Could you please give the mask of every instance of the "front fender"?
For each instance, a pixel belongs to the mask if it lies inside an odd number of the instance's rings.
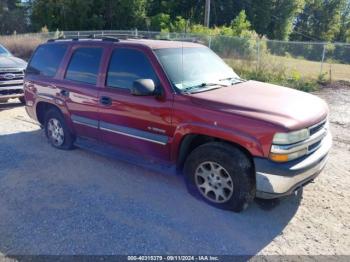
[[[172,159],[175,161],[179,153],[180,148],[182,140],[188,135],[203,135],[211,137],[216,138],[237,144],[244,148],[253,156],[258,156],[263,157],[264,155],[263,149],[261,143],[254,137],[248,134],[242,132],[238,130],[230,129],[225,129],[221,127],[213,126],[208,125],[199,123],[186,123],[178,126],[175,131],[172,142],[173,150],[171,150],[172,154]]]

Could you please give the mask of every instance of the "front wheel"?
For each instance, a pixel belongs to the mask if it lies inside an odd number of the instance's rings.
[[[48,139],[51,145],[56,148],[60,149],[64,149],[68,150],[73,148],[74,138],[73,134],[71,133],[66,124],[63,116],[62,113],[55,109],[51,109],[46,115],[45,122],[45,132]]]
[[[225,143],[215,142],[202,145],[197,148],[190,154],[186,160],[184,169],[188,187],[191,191],[193,190],[198,193],[205,201],[219,208],[232,210],[238,212],[243,211],[255,197],[255,188],[254,175],[252,165],[249,159],[242,151],[237,148]]]

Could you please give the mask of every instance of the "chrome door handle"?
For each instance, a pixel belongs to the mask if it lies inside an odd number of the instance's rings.
[[[112,99],[110,97],[102,96],[100,99],[100,103],[104,105],[108,105],[107,106],[112,104]]]
[[[65,97],[69,97],[69,91],[63,89],[63,90],[60,91],[60,95],[64,96]]]

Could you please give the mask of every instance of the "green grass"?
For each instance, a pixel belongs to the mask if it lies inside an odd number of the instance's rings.
[[[302,77],[317,79],[321,73],[322,74],[326,80],[334,80],[336,81],[341,80],[346,81],[350,81],[350,64],[344,64],[329,62],[324,62],[323,67],[321,72],[321,62],[309,61],[307,60],[288,57],[274,56],[269,56],[273,59],[284,65],[286,69],[287,73],[299,72]]]
[[[289,87],[308,92],[317,90],[320,86],[332,81],[350,81],[350,65],[333,63],[324,63],[321,75],[321,63],[307,60],[288,57],[284,57],[272,55],[264,55],[259,62],[252,60],[248,60],[229,58],[224,60],[243,78],[255,80],[272,83]]]

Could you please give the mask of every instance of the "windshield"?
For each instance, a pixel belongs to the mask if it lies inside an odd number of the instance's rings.
[[[239,79],[238,75],[226,64],[225,64],[223,60],[207,47],[192,47],[188,48],[167,48],[154,50],[163,67],[171,81],[177,88],[183,91],[193,87],[205,89],[210,85],[219,85],[222,81],[231,81],[235,79]]]
[[[5,48],[1,45],[0,46],[0,56],[8,56],[12,54]]]

